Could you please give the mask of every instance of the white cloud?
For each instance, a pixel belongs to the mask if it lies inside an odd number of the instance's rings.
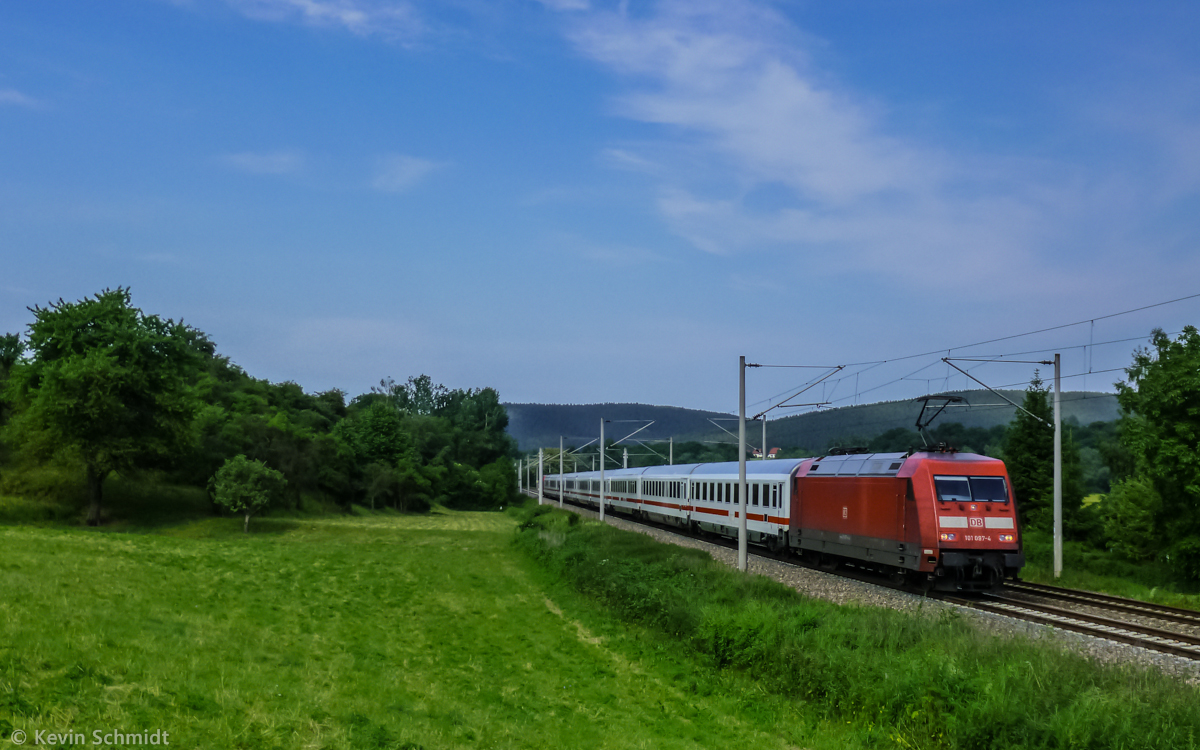
[[[424,24],[411,3],[395,0],[227,0],[232,6],[251,18],[269,21],[298,22],[313,26],[341,28],[361,36],[380,36],[403,42],[413,40],[424,32]]]
[[[538,0],[548,8],[555,11],[581,11],[588,10],[590,7],[588,0]]]
[[[440,163],[401,154],[389,154],[379,158],[372,184],[375,189],[388,192],[402,192],[410,189],[430,174],[444,166]]]
[[[661,167],[655,162],[627,149],[617,148],[609,148],[603,150],[600,155],[602,162],[610,166],[620,169],[644,173],[661,173]]]
[[[303,170],[305,163],[305,158],[302,154],[292,151],[273,151],[269,152],[241,152],[222,155],[219,160],[229,168],[245,173],[259,175],[287,175],[296,174]]]
[[[938,155],[888,136],[882,129],[874,104],[843,91],[809,71],[806,59],[786,33],[788,22],[770,11],[750,3],[667,3],[652,17],[637,20],[619,13],[596,15],[572,35],[583,52],[622,73],[633,76],[649,84],[617,99],[618,112],[633,119],[667,126],[721,157],[748,179],[780,182],[790,186],[803,198],[836,205],[889,191],[910,191],[939,177],[944,168]]]
[[[20,106],[33,109],[41,108],[43,104],[41,101],[26,95],[19,91],[11,89],[0,89],[0,105],[7,105]]]
[[[770,7],[746,0],[666,0],[647,13],[599,11],[572,18],[569,35],[583,54],[624,77],[629,85],[613,100],[616,115],[660,127],[658,143],[643,140],[636,155],[614,146],[603,152],[602,160],[623,170],[654,164],[644,172],[657,183],[657,209],[672,230],[704,251],[718,254],[772,250],[804,259],[806,273],[879,272],[918,280],[927,272],[921,259],[952,259],[957,272],[1012,279],[1045,262],[1038,253],[1051,251],[1088,202],[1071,171],[1034,162],[955,153],[896,134],[889,126],[886,107],[814,67],[805,50],[816,43]],[[770,195],[765,207],[755,196]]]

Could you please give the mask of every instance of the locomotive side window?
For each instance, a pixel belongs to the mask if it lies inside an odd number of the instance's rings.
[[[935,485],[940,502],[971,502],[972,499],[970,485],[966,477],[935,476]]]
[[[970,477],[969,481],[973,497],[978,502],[1008,503],[1008,494],[1005,479],[1001,477]]]

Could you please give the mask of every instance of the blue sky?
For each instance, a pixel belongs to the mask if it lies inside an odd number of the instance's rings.
[[[0,330],[22,331],[31,319],[27,306],[127,285],[142,309],[191,323],[254,376],[359,394],[381,379],[426,373],[450,387],[496,386],[505,401],[582,403],[628,401],[735,410],[738,356],[780,364],[852,365],[820,388],[836,403],[906,397],[967,383],[947,369],[933,353],[1037,359],[1061,349],[1069,388],[1107,389],[1152,327],[1174,331],[1200,320],[1200,298],[1115,317],[1111,314],[1200,292],[1200,6],[1193,2],[720,2],[269,0],[6,2],[0,12]],[[816,370],[753,370],[748,385],[752,405],[806,382]],[[1028,381],[1031,365],[968,365],[996,386]],[[1083,325],[969,349],[965,345],[1078,321]]]

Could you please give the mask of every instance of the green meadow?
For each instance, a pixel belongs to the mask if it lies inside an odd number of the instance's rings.
[[[241,534],[239,519],[208,519],[137,534],[25,526],[0,528],[0,737],[12,732],[83,733],[90,744],[94,731],[168,732],[172,748],[564,748],[787,747],[792,710],[730,680],[708,677],[677,661],[566,589],[557,589],[513,543],[515,520],[500,513],[437,512],[424,516],[374,515],[311,519],[255,519],[249,535]],[[696,693],[696,680],[725,688]]]
[[[210,518],[100,531],[47,522],[0,526],[0,739],[20,731],[50,747],[128,747],[130,742],[92,745],[93,733],[168,733],[171,748],[757,748],[1193,748],[1200,745],[1197,688],[1145,672],[1105,669],[1043,645],[1007,642],[981,635],[956,618],[932,619],[811,601],[759,577],[746,578],[700,554],[540,507],[500,513],[437,511],[417,516],[386,512],[255,519],[246,535],[238,518]]]

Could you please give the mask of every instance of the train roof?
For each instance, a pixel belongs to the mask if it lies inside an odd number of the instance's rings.
[[[901,469],[908,457],[908,453],[849,454],[825,456],[815,460],[807,472],[807,476],[895,476]]]
[[[803,461],[808,460],[803,458],[794,459],[776,459],[754,460],[746,462],[746,470],[747,476],[768,477],[772,476],[783,477],[790,476]],[[739,473],[739,463],[735,462],[727,462],[698,464],[692,474],[697,475],[726,475]]]
[[[896,476],[909,458],[931,459],[936,461],[957,462],[1000,461],[996,459],[974,454],[930,451],[829,455],[812,458],[750,460],[746,462],[747,477],[770,478],[785,478],[792,475],[802,463],[812,461],[806,476]],[[605,479],[616,479],[630,477],[662,478],[712,476],[736,476],[739,472],[738,461],[709,463],[667,465],[605,470]],[[564,477],[599,478],[599,470],[563,474]]]
[[[634,476],[640,476],[649,478],[709,475],[735,475],[739,472],[738,461],[714,463],[666,465],[621,469],[605,469],[605,479],[616,479]],[[768,477],[786,477],[792,474],[799,464],[810,459],[767,459],[746,461],[747,476]],[[596,471],[569,473],[563,476],[597,478],[600,473]]]

